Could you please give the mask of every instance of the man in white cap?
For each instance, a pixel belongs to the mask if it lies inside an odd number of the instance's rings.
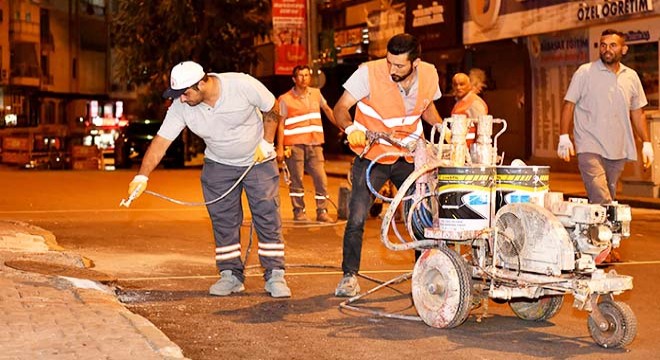
[[[149,174],[156,168],[169,146],[186,126],[206,142],[205,158],[201,178],[203,194],[207,203],[220,197],[238,182],[237,187],[220,200],[207,205],[213,228],[216,246],[215,261],[222,277],[209,289],[210,295],[223,296],[244,291],[244,265],[241,260],[240,228],[243,221],[241,192],[245,190],[258,238],[258,252],[260,261],[265,270],[265,290],[273,297],[290,297],[291,293],[284,278],[284,246],[279,205],[279,175],[273,143],[280,117],[276,98],[262,83],[247,74],[239,73],[206,73],[200,65],[190,60],[178,64],[171,70],[170,87],[162,96],[174,100],[167,112],[163,124],[149,146],[138,173],[130,183],[128,192],[135,198],[146,189]],[[254,167],[240,180],[243,173],[254,163]]]

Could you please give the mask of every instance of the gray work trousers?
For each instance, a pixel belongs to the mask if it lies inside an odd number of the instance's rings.
[[[606,204],[611,202],[616,199],[616,190],[618,179],[623,171],[626,159],[611,160],[594,153],[580,153],[577,155],[578,165],[587,194],[590,203],[597,204]]]
[[[284,269],[284,245],[281,227],[280,205],[279,198],[279,173],[276,161],[272,160],[264,163],[255,165],[238,185],[225,198],[207,206],[207,210],[211,219],[216,247],[216,264],[220,272],[224,270],[231,270],[240,281],[244,281],[244,265],[241,260],[240,230],[243,222],[242,193],[244,189],[247,198],[258,240],[258,251],[260,263],[265,270],[264,278],[269,279],[272,269]],[[213,200],[221,196],[231,188],[247,168],[227,165],[205,159],[201,177],[203,194],[206,202]]]
[[[323,212],[327,212],[327,176],[325,171],[323,150],[321,145],[291,145],[291,156],[284,159],[290,174],[289,195],[292,203],[294,214],[305,210],[304,195],[303,176],[306,171],[312,178],[314,183],[316,207],[317,214]]]

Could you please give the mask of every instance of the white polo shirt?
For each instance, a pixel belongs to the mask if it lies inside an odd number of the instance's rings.
[[[617,75],[607,69],[600,59],[589,63],[581,65],[574,74],[564,99],[575,104],[574,119],[574,136],[577,153],[595,153],[612,160],[627,159],[633,161],[637,160],[637,155],[630,115],[630,111],[639,109],[647,105],[647,100],[638,75],[633,69],[621,64]]]
[[[158,134],[164,138],[174,140],[186,126],[206,143],[205,157],[219,163],[234,166],[249,166],[254,160],[254,153],[264,134],[262,112],[269,112],[275,104],[275,97],[261,82],[249,75],[241,73],[210,73],[207,75],[218,77],[221,90],[220,98],[213,107],[203,103],[191,107],[176,98],[169,108]]]

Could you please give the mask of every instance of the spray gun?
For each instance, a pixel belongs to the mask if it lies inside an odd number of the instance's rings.
[[[291,183],[290,177],[290,173],[285,161],[282,161],[282,172],[284,177],[284,181],[286,185],[290,185]]]
[[[144,185],[142,184],[138,184],[138,185],[129,196],[128,199],[122,199],[120,202],[119,207],[123,206],[127,208],[129,208],[132,202],[133,201],[137,198]]]

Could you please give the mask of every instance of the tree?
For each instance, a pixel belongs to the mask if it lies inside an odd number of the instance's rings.
[[[137,86],[147,85],[148,91],[142,95],[141,104],[145,109],[145,116],[158,116],[160,105],[159,95],[167,88],[170,69],[180,61],[193,60],[206,67],[207,71],[219,72],[230,71],[246,71],[258,61],[257,53],[252,45],[254,37],[266,35],[270,28],[270,2],[266,0],[118,0],[118,10],[113,16],[111,23],[111,42],[113,50],[115,77],[125,83],[131,83]]]

